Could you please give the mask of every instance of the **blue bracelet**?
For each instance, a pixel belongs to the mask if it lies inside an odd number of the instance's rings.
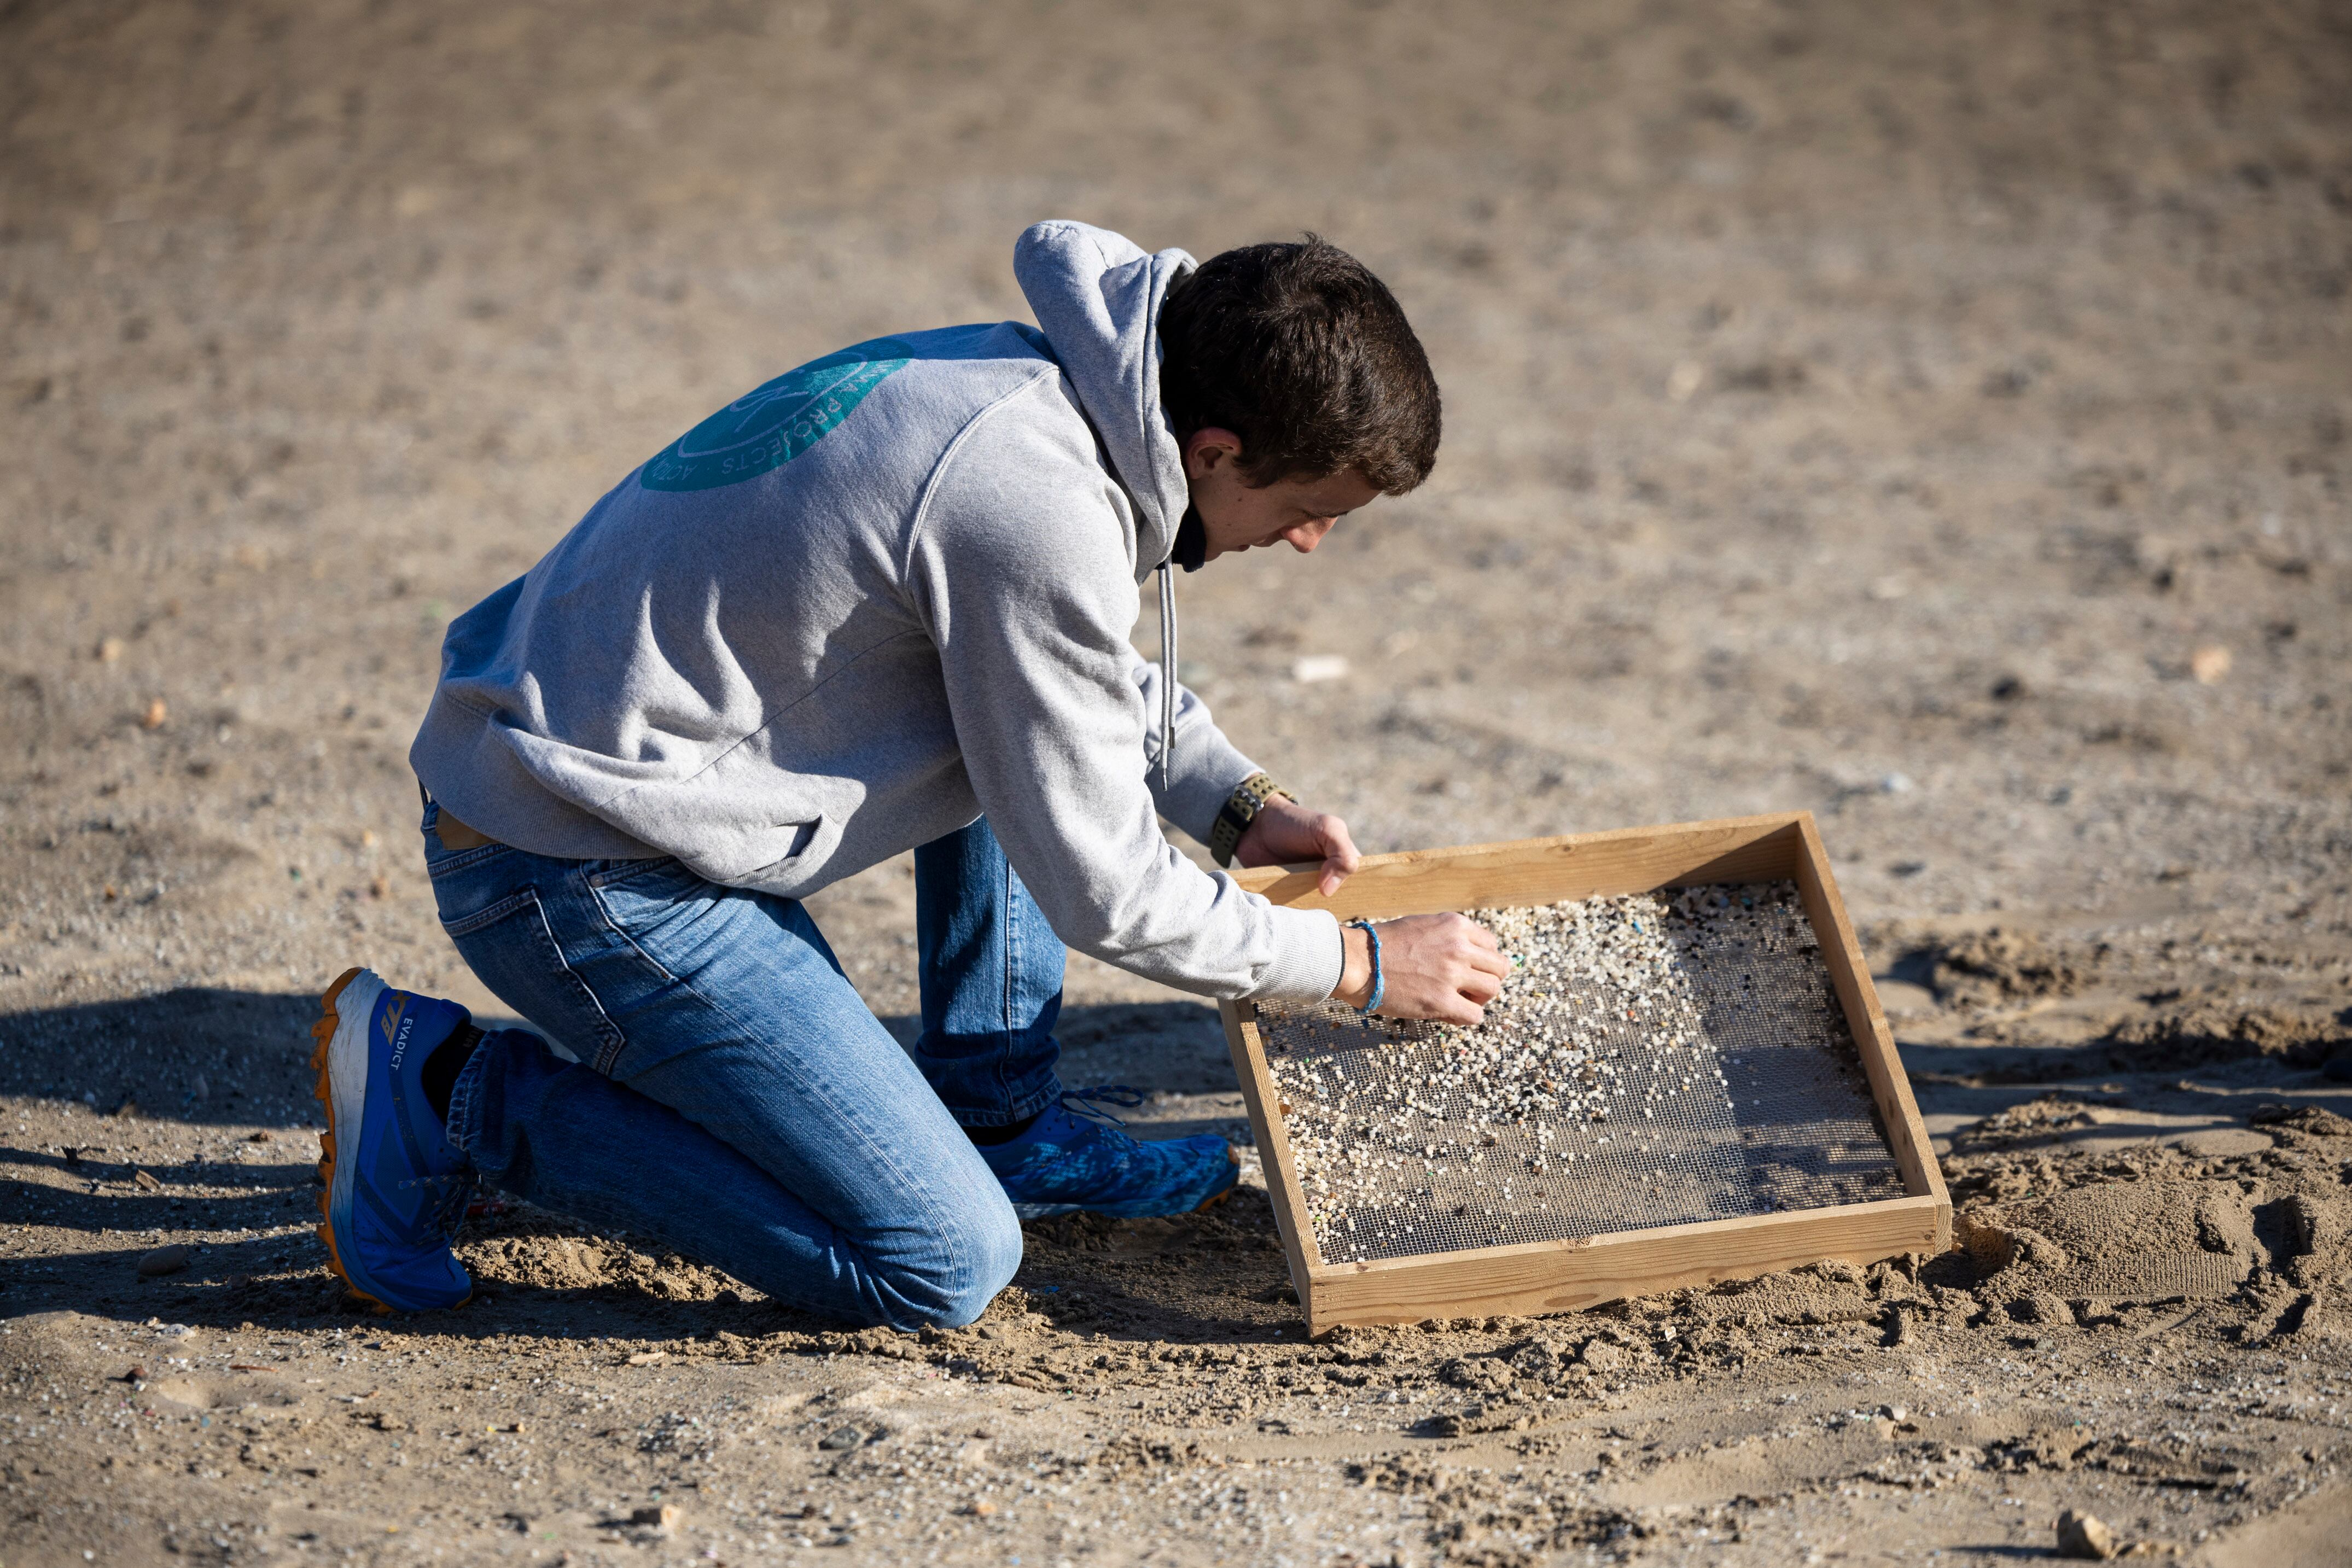
[[[1356,919],[1346,923],[1363,930],[1368,937],[1372,972],[1371,987],[1367,1001],[1359,1010],[1363,1016],[1370,1016],[1381,1006],[1384,998],[1385,982],[1381,961],[1381,942],[1376,930],[1369,920]]]

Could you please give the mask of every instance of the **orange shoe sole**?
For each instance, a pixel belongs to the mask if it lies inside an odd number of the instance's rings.
[[[1238,1191],[1238,1180],[1234,1184],[1203,1200],[1192,1213],[1203,1213],[1227,1201]],[[1228,1160],[1237,1170],[1243,1163],[1238,1151],[1228,1144]]]
[[[311,1061],[315,1075],[314,1094],[323,1109],[328,1127],[320,1135],[320,1157],[317,1169],[322,1184],[319,1202],[322,1220],[316,1232],[327,1249],[331,1270],[341,1281],[349,1296],[365,1304],[374,1314],[388,1315],[393,1311],[387,1304],[354,1286],[341,1260],[331,1223],[331,1197],[338,1145],[330,1073],[330,1048],[340,1021],[337,1004],[342,991],[362,970],[355,966],[338,977],[321,997],[321,1015],[310,1030],[316,1043]]]

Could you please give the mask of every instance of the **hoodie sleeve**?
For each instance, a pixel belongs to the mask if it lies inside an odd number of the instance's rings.
[[[1064,943],[1082,952],[1180,989],[1214,997],[1311,1001],[1326,998],[1339,981],[1344,953],[1337,921],[1327,912],[1285,909],[1190,862],[1163,836],[1147,775],[1149,714],[1128,636],[1139,615],[1130,517],[1081,422],[1041,416],[1030,390],[994,404],[948,452],[917,515],[905,569],[909,598],[936,644],[961,759],[979,803],[1013,866]],[[1196,731],[1180,737],[1180,758],[1199,740],[1200,768],[1188,765],[1171,790],[1179,811],[1215,784],[1209,772],[1246,763],[1212,760],[1206,710],[1194,702]]]
[[[1206,704],[1186,685],[1177,685],[1176,746],[1170,780],[1164,791],[1160,789],[1158,761],[1162,741],[1155,716],[1160,712],[1160,670],[1156,664],[1138,659],[1131,672],[1150,719],[1146,734],[1147,783],[1152,790],[1159,813],[1205,845],[1218,814],[1234,789],[1260,768],[1235,747],[1216,725]]]

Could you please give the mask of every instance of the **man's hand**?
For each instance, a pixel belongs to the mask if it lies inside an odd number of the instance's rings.
[[[1377,924],[1385,990],[1380,1016],[1475,1025],[1483,1022],[1483,1007],[1496,997],[1511,967],[1492,931],[1460,914],[1419,915]],[[1360,1009],[1369,998],[1372,978],[1370,942],[1362,929],[1345,926],[1346,963],[1335,998]]]
[[[1360,864],[1360,856],[1343,821],[1335,815],[1313,812],[1283,794],[1268,798],[1238,841],[1234,858],[1244,868],[1318,860],[1323,862],[1318,888],[1328,898]]]

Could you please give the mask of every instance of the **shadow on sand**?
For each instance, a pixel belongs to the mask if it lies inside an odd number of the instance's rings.
[[[142,998],[22,1013],[0,1019],[0,1093],[74,1104],[67,1143],[39,1147],[0,1144],[0,1165],[19,1173],[4,1205],[8,1218],[85,1239],[65,1254],[0,1262],[0,1319],[63,1309],[137,1322],[294,1328],[363,1320],[324,1268],[323,1249],[311,1234],[320,1201],[310,1028],[318,1014],[313,996],[189,988]],[[842,1326],[783,1310],[688,1260],[660,1258],[600,1282],[564,1286],[499,1275],[500,1260],[585,1239],[589,1233],[554,1215],[493,1201],[478,1207],[462,1240],[480,1279],[476,1301],[458,1310],[395,1320],[365,1319],[373,1333],[642,1338],[815,1332]],[[1192,1111],[1192,1097],[1230,1095],[1235,1084],[1213,1009],[1173,1001],[1067,1008],[1059,1027],[1066,1083],[1128,1082],[1162,1097],[1163,1109],[1137,1130],[1150,1138],[1234,1128],[1230,1119]],[[1219,1251],[1271,1252],[1255,1242],[1272,1225],[1262,1195],[1244,1195],[1221,1214],[1149,1223],[1169,1232],[1106,1248],[1099,1239],[1063,1238],[1063,1222],[1034,1228],[1024,1281],[1071,1249],[1107,1252],[1106,1264],[1150,1272],[1197,1228]],[[138,1275],[139,1260],[157,1246],[184,1241],[194,1249],[185,1270],[152,1280]],[[1195,1304],[1186,1336],[1255,1331],[1203,1318]],[[919,1027],[912,1017],[884,1019],[904,1043]]]

